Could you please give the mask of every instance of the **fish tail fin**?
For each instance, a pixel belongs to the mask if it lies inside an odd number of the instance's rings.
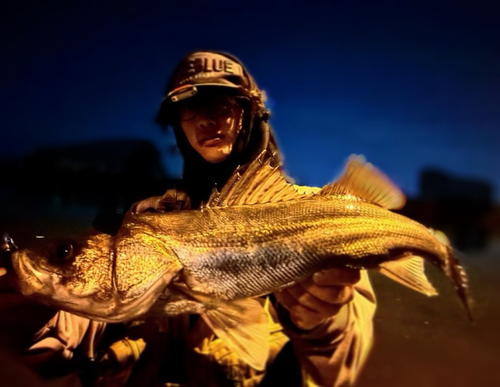
[[[447,259],[445,264],[444,271],[447,276],[453,284],[457,292],[459,297],[463,304],[467,312],[469,319],[473,322],[472,310],[471,306],[472,302],[468,291],[468,281],[467,276],[465,271],[459,262],[458,258],[456,257],[458,254],[451,246],[445,245],[447,252],[448,259]]]
[[[451,242],[444,232],[430,228],[428,229],[438,241],[443,245],[446,250],[445,255],[447,258],[444,262],[439,264],[440,267],[453,284],[459,296],[459,297],[465,308],[470,321],[473,321],[471,303],[472,305],[471,299],[468,293],[468,279],[465,271],[459,262],[457,256],[459,253],[451,246]]]

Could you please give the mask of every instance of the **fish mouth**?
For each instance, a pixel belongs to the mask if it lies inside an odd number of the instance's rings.
[[[112,289],[108,297],[101,299],[97,298],[93,295],[78,295],[68,289],[57,278],[61,276],[38,266],[23,254],[17,252],[12,254],[12,268],[16,275],[16,285],[19,292],[25,296],[36,299],[43,303],[92,320],[114,323],[132,320],[146,314],[149,309],[166,287],[168,282],[164,276],[159,276],[143,294],[133,298],[123,297],[117,289]]]
[[[17,286],[22,295],[33,298],[43,303],[54,307],[58,309],[62,309],[87,318],[92,318],[80,312],[82,308],[82,303],[85,303],[87,297],[82,297],[74,301],[75,295],[70,293],[65,287],[54,283],[54,279],[57,274],[53,272],[45,270],[32,263],[31,260],[22,255],[14,253],[12,259],[12,266],[17,278]],[[95,308],[94,304],[91,305]]]
[[[23,294],[27,296],[34,293],[39,293],[45,286],[46,281],[43,280],[47,277],[47,275],[31,264],[30,260],[25,258],[16,253],[14,253],[12,257],[12,266],[19,280],[19,285]]]

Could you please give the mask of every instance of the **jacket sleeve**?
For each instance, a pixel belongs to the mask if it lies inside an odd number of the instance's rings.
[[[81,385],[80,377],[89,364],[87,360],[94,356],[94,351],[106,324],[96,322],[48,307],[29,298],[13,292],[7,289],[0,291],[0,324],[2,328],[0,332],[0,385],[5,386],[33,385],[38,386],[77,386]]]
[[[46,374],[58,374],[67,368],[68,364],[77,357],[84,359],[93,360],[95,356],[97,345],[104,331],[106,324],[101,322],[97,322],[62,311],[58,311],[50,320],[47,324],[40,329],[34,336],[32,341],[28,348],[22,353],[25,363],[33,369]]]
[[[364,363],[371,348],[373,335],[373,317],[376,307],[375,297],[366,271],[362,271],[360,281],[355,286],[355,293],[353,301],[343,307],[336,316],[327,320],[315,328],[309,331],[300,330],[291,322],[285,309],[280,307],[279,312],[281,322],[287,335],[291,338],[296,356],[301,366],[303,386],[350,386],[354,383]]]

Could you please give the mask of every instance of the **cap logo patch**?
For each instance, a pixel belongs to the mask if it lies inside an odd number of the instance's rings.
[[[242,77],[243,75],[243,69],[239,64],[221,55],[204,53],[204,54],[193,55],[192,57],[187,60],[184,71],[184,78],[177,84],[182,85],[193,80],[203,78],[222,78],[234,75]]]
[[[188,63],[189,68],[188,73],[190,74],[204,72],[221,72],[223,71],[230,74],[234,74],[233,67],[233,62],[229,60],[212,58],[191,58]]]

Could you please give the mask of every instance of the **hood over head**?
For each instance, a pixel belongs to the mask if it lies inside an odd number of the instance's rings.
[[[239,60],[232,56],[224,53],[212,51],[198,51],[190,54],[181,61],[175,70],[167,87],[166,92],[157,117],[157,122],[165,128],[172,125],[177,140],[177,144],[184,159],[184,167],[182,187],[191,198],[193,204],[196,208],[200,203],[207,200],[214,186],[222,187],[233,172],[236,167],[245,165],[255,159],[263,150],[267,149],[278,158],[276,142],[271,129],[268,123],[269,113],[264,104],[264,99],[254,80]],[[230,156],[225,161],[215,164],[207,162],[190,145],[178,121],[178,115],[176,111],[176,103],[206,93],[223,93],[233,95],[244,109],[242,128],[237,138]]]

